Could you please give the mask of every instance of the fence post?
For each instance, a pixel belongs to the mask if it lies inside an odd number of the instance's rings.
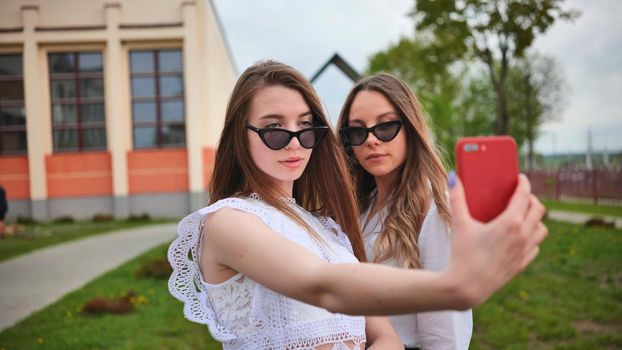
[[[560,202],[561,192],[560,173],[560,169],[558,168],[555,173],[555,199]]]
[[[598,188],[596,185],[596,177],[598,174],[597,170],[596,172],[596,167],[595,167],[593,168],[592,169],[592,197],[594,201],[594,204],[598,204]]]

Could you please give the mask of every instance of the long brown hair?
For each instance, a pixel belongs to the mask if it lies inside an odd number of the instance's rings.
[[[251,159],[248,143],[246,124],[252,100],[259,90],[267,86],[279,85],[299,92],[312,112],[314,125],[328,125],[318,96],[308,80],[301,74],[290,66],[274,61],[262,61],[248,68],[238,79],[227,106],[224,125],[216,153],[214,170],[209,187],[210,204],[222,199],[234,196],[243,196],[255,192],[267,203],[282,212],[304,228],[315,237],[319,237],[304,220],[300,218],[292,208],[278,199],[283,195],[268,175],[261,171]],[[332,217],[349,237],[355,256],[361,261],[366,261],[363,243],[358,220],[358,210],[353,186],[349,180],[346,157],[341,152],[338,140],[332,132],[328,132],[323,141],[314,148],[305,170],[300,178],[294,182],[293,195],[299,205],[314,214]]]
[[[432,197],[446,226],[451,221],[446,195],[446,173],[436,146],[432,138],[417,98],[405,83],[392,75],[382,73],[361,79],[353,88],[347,97],[341,112],[338,124],[339,128],[347,126],[352,103],[357,94],[363,90],[379,92],[387,98],[402,118],[406,134],[408,155],[405,162],[401,167],[387,199],[387,203],[392,203],[387,216],[384,221],[382,231],[374,246],[374,261],[381,262],[393,257],[406,267],[415,268],[420,267],[419,256],[418,239],[421,228],[430,206]],[[356,188],[359,207],[362,212],[369,208],[372,198],[372,193],[376,187],[373,176],[357,163],[351,145],[341,144],[349,159],[352,178]]]

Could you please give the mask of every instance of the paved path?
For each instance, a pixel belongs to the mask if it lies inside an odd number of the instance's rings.
[[[596,214],[590,214],[575,212],[564,211],[554,210],[548,210],[548,218],[555,220],[567,222],[575,224],[585,224],[589,219],[596,218],[603,218],[607,222],[615,223],[614,224],[616,228],[622,228],[622,218],[620,217],[609,216]]]
[[[13,258],[0,263],[0,330],[7,328],[59,299],[66,294],[81,287],[94,278],[118,266],[151,248],[172,240],[176,235],[176,224],[164,224],[153,226],[117,231],[107,234],[93,236],[46,248]]]

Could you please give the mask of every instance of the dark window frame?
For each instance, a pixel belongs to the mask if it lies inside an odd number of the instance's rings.
[[[132,129],[133,149],[151,149],[174,148],[185,148],[187,144],[187,140],[185,136],[186,130],[186,109],[184,83],[184,79],[183,52],[182,48],[161,48],[159,49],[141,49],[129,50],[130,86],[132,118]],[[163,71],[160,70],[160,65],[159,52],[174,51],[179,52],[181,60],[179,70]],[[154,82],[154,96],[134,96],[132,89],[132,82],[134,78],[153,78]],[[155,121],[136,121],[134,117],[134,103],[141,103],[150,102],[155,103]],[[167,121],[163,120],[162,102],[177,101],[182,102],[183,116],[182,120]],[[135,129],[141,127],[154,127],[156,130],[156,140],[155,144],[143,147],[136,147]],[[159,80],[164,77],[179,77],[181,81],[182,87],[181,94],[177,96],[161,96],[162,88]],[[152,72],[142,71],[134,72],[132,66],[132,53],[142,53],[151,53],[153,68]],[[184,139],[183,143],[164,143],[163,136],[163,127],[183,127],[184,131]]]
[[[53,153],[78,152],[87,152],[107,150],[106,114],[105,103],[105,92],[103,51],[76,51],[48,52],[47,56],[49,71],[50,98],[52,110],[51,119],[53,146]],[[73,71],[68,73],[53,73],[50,65],[52,55],[73,55],[74,63]],[[75,106],[76,120],[75,125],[69,125],[57,124],[54,119],[54,106]],[[55,131],[62,130],[75,130],[77,139],[76,148],[64,148],[60,149],[56,147],[55,138]],[[87,79],[89,78],[102,80],[102,96],[96,97],[83,97],[81,89],[81,79]],[[101,71],[96,72],[80,70],[80,54],[94,54],[99,54],[102,60],[102,64]],[[52,90],[54,81],[72,81],[75,91],[75,97],[67,98],[54,98]],[[103,117],[101,121],[92,122],[83,122],[84,113],[83,105],[98,103],[103,105]],[[84,134],[89,130],[94,130],[97,129],[103,129],[104,135],[104,143],[102,146],[86,148]]]
[[[23,66],[23,53],[19,52],[20,53],[2,53],[1,56],[18,56],[22,65],[22,69],[21,74],[0,75],[0,82],[21,82],[22,89],[21,92],[21,99],[9,100],[0,100],[0,119],[4,108],[20,108],[24,109],[24,119],[26,118],[25,107],[24,81]],[[28,150],[27,142],[24,149],[20,149],[15,151],[6,151],[4,148],[4,142],[5,133],[12,133],[23,132],[26,136],[27,141],[27,125],[13,125],[11,126],[3,125],[1,118],[0,120],[0,156],[11,155],[22,155],[27,154]]]

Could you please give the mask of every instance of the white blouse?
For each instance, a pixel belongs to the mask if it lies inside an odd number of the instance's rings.
[[[463,349],[468,349],[473,327],[471,310],[464,311],[446,311],[426,312],[393,316],[389,317],[390,321],[403,343],[408,347],[418,347],[424,350]],[[441,219],[433,200],[422,225],[418,240],[421,268],[434,271],[441,271],[446,268],[449,262],[451,245],[451,238],[448,228]],[[388,206],[380,210],[372,217],[368,219],[371,206],[360,216],[360,223],[363,233],[367,258],[370,262],[374,260],[374,246],[383,228],[383,223],[388,213]],[[402,267],[395,259],[390,259],[382,263],[388,265]]]
[[[241,273],[220,284],[209,284],[204,281],[200,272],[198,262],[202,221],[204,217],[224,207],[229,207],[258,216],[268,227],[286,238],[298,243],[324,260],[331,263],[356,263],[349,240],[338,225],[332,219],[313,215],[297,205],[291,200],[286,202],[324,239],[325,244],[320,244],[301,227],[281,212],[255,197],[249,198],[229,198],[221,200],[186,217],[179,223],[177,239],[169,246],[168,257],[174,271],[169,280],[169,290],[173,296],[184,303],[184,315],[188,320],[207,325],[212,336],[223,344],[223,349],[314,349],[319,346],[329,344],[333,350],[352,349],[347,344],[354,344],[354,349],[363,349],[365,341],[365,317],[332,313],[324,309],[298,301],[277,293],[258,283]]]

